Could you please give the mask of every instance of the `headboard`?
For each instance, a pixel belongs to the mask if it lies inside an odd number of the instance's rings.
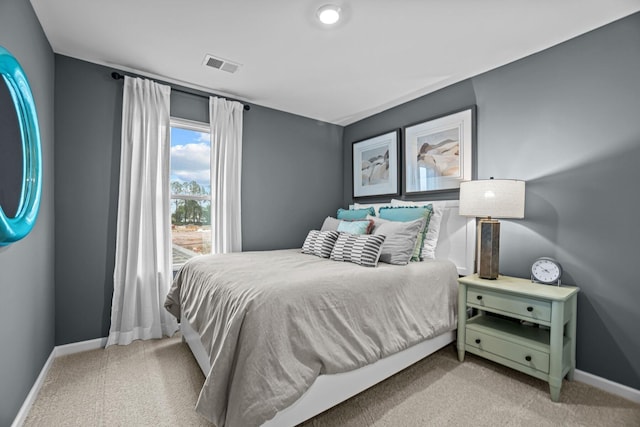
[[[441,223],[437,246],[435,252],[437,259],[448,259],[455,263],[459,275],[468,275],[474,273],[474,259],[476,240],[476,228],[474,218],[461,216],[458,214],[459,204],[458,200],[437,201],[445,205]],[[389,203],[375,203],[371,204],[361,203],[357,207],[366,207],[370,206],[375,208],[377,213],[380,207],[392,205]],[[418,201],[414,205],[425,205],[430,202]]]

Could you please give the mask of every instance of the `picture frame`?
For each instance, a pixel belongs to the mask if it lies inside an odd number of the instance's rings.
[[[476,109],[474,105],[463,109],[445,114],[404,128],[403,167],[404,184],[403,189],[404,194],[412,194],[429,193],[455,190],[459,188],[460,182],[472,179],[473,169],[473,150],[475,146],[475,121]]]
[[[354,199],[368,197],[395,196],[400,194],[400,171],[399,164],[400,128],[392,131],[362,140],[354,142],[352,150],[353,155],[352,160],[352,195]]]

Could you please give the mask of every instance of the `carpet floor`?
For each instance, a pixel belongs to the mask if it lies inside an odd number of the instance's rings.
[[[454,346],[447,347],[364,392],[304,423],[304,427],[331,426],[352,427],[445,426],[474,425],[479,426],[640,426],[640,405],[577,382],[563,382],[560,403],[550,401],[547,383],[469,354],[464,363],[458,363]],[[117,346],[60,357],[55,360],[25,422],[24,426],[211,426],[208,422],[195,413],[194,408],[204,378],[188,348],[178,337],[167,339],[135,342],[128,346]]]

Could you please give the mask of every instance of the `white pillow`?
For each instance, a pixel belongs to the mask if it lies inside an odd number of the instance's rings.
[[[442,218],[446,202],[442,201],[407,201],[395,199],[391,199],[391,206],[424,206],[430,204],[432,205],[433,210],[427,230],[424,241],[422,254],[424,259],[435,259],[435,252],[438,240]]]
[[[335,218],[328,216],[324,221],[320,231],[337,231],[339,225],[341,221]]]

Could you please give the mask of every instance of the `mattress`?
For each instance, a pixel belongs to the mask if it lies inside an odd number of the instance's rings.
[[[338,262],[301,253],[300,249],[286,250],[203,256],[192,259],[177,274],[166,300],[165,307],[178,318],[187,320],[199,336],[211,362],[211,368],[200,394],[196,410],[219,427],[260,425],[297,400],[320,375],[346,372],[369,364],[454,328],[456,323],[457,271],[454,264],[445,260],[433,260],[401,266],[379,263],[375,269],[344,262]]]

